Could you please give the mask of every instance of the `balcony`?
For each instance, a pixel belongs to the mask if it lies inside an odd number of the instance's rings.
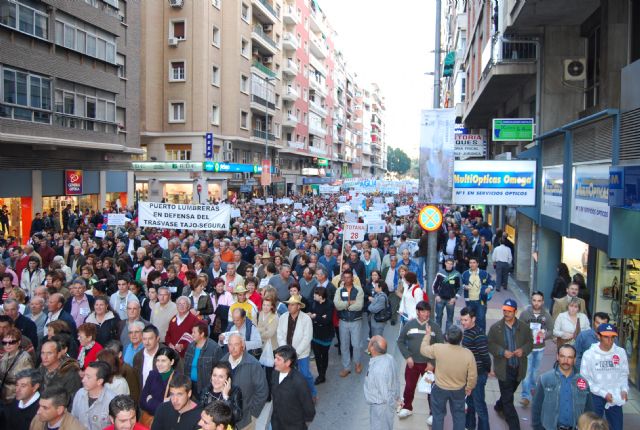
[[[297,50],[299,46],[298,41],[295,35],[294,34],[289,32],[285,32],[283,36],[282,42],[283,50],[288,51],[293,51]]]
[[[320,95],[323,97],[327,97],[328,91],[326,85],[324,81],[318,81],[317,79],[311,78],[310,77],[309,82],[310,88],[314,90]]]
[[[283,70],[282,68],[283,74],[284,74],[295,77],[298,73],[299,69],[296,63],[291,59],[287,59],[284,63],[283,66]]]
[[[322,117],[326,117],[328,113],[326,109],[319,104],[310,100],[309,101],[309,109]]]
[[[287,86],[283,91],[281,98],[286,101],[290,101],[292,102],[298,99],[299,95],[295,89],[291,86]]]
[[[319,11],[312,8],[310,11],[310,29],[315,32],[318,32],[323,33],[324,31],[324,25],[322,21],[322,13]]]
[[[323,59],[327,58],[328,54],[326,46],[324,40],[319,39],[318,36],[310,35],[310,52],[318,58]]]
[[[264,22],[268,22],[274,24],[277,22],[278,18],[277,14],[272,4],[265,0],[252,0],[253,9],[253,13],[260,18],[260,21]]]
[[[319,124],[315,124],[310,122],[309,125],[309,133],[315,136],[321,137],[325,137],[327,133],[325,129]]]
[[[518,92],[525,83],[534,77],[536,73],[537,51],[537,44],[535,40],[522,38],[506,39],[497,33],[485,47],[481,56],[481,65],[482,75],[475,89],[465,103],[463,121],[467,127],[484,127],[494,114],[496,107],[501,105]]]
[[[298,124],[298,119],[294,116],[296,115],[288,115],[283,118],[282,123],[282,127],[289,128],[295,128]]]
[[[370,158],[371,157],[362,157],[361,163],[362,165],[362,167],[371,167],[372,165]]]
[[[297,14],[296,8],[293,6],[286,6],[283,10],[283,22],[288,25],[297,25],[299,22],[299,18]]]
[[[254,129],[253,132],[253,137],[256,138],[263,140],[267,139],[271,141],[275,141],[276,140],[276,136],[272,133],[268,133],[262,130]]]
[[[304,150],[305,148],[305,144],[304,142],[292,141],[288,141],[287,143],[287,147],[298,150]]]
[[[327,156],[327,150],[324,148],[313,146],[309,146],[309,150],[312,154],[316,155]]]
[[[314,55],[310,55],[309,58],[309,64],[320,73],[324,76],[327,76],[327,72],[326,69],[320,60],[317,59]]]
[[[363,155],[371,155],[372,153],[372,149],[370,145],[368,144],[363,144],[362,147],[362,151]]]
[[[261,72],[270,77],[274,78],[276,77],[276,73],[272,70],[267,67],[267,66],[256,60],[254,60],[252,64],[252,66],[259,70]]]
[[[505,19],[506,29],[511,30],[529,30],[532,28],[549,25],[560,26],[573,26],[582,24],[588,17],[592,15],[601,4],[600,0],[512,0],[507,0],[503,6]]]
[[[275,41],[266,33],[261,25],[254,25],[252,31],[252,38],[256,43],[253,44],[254,50],[257,48],[260,53],[270,55],[277,55],[279,48]]]

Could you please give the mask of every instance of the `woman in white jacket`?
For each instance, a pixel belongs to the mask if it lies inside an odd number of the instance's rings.
[[[45,281],[46,273],[40,266],[40,261],[36,256],[31,256],[28,261],[28,265],[22,272],[20,286],[21,288],[29,298],[33,297],[34,295],[35,288],[39,287]]]
[[[560,338],[563,343],[568,343],[573,344],[577,336],[581,331],[589,329],[590,325],[588,317],[583,313],[579,312],[580,304],[579,300],[576,298],[572,298],[568,305],[568,310],[559,314],[555,321],[553,333],[556,338]]]

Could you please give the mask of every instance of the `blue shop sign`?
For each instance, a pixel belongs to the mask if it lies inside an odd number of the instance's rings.
[[[628,166],[611,166],[609,173],[609,206],[635,210],[640,210],[640,165],[630,165]]]
[[[203,164],[203,170],[208,172],[225,173],[250,173],[259,174],[263,171],[261,165],[251,164],[232,163],[211,161],[205,161]],[[271,173],[275,173],[275,168],[273,165],[271,168]]]

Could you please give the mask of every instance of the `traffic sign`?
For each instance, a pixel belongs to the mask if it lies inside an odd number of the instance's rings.
[[[531,118],[521,118],[519,119],[493,119],[493,141],[532,141],[534,137],[534,120]]]
[[[428,205],[421,209],[419,213],[418,221],[420,226],[426,231],[430,232],[438,230],[441,227],[443,220],[442,212],[436,206]]]

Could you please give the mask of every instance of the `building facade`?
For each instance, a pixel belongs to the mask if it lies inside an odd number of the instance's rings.
[[[558,263],[566,263],[572,276],[585,279],[590,312],[608,312],[620,331],[620,345],[625,347],[630,358],[630,381],[638,387],[638,336],[640,323],[640,237],[635,226],[640,223],[633,171],[640,163],[640,141],[638,137],[640,108],[640,0],[531,1],[495,0],[460,2],[451,20],[466,16],[466,31],[454,24],[447,27],[446,50],[456,55],[453,74],[443,79],[443,90],[457,109],[463,128],[483,130],[492,137],[492,118],[534,118],[536,137],[533,142],[489,142],[488,154],[491,159],[537,159],[537,206],[520,208],[505,206],[489,208],[495,225],[508,231],[515,248],[515,278],[532,291],[539,290],[550,296]],[[460,43],[462,33],[466,40]]]
[[[263,193],[259,178],[262,160],[269,159],[272,169],[270,193],[278,195],[309,190],[312,184],[325,183],[354,175],[357,140],[345,137],[355,135],[355,124],[348,125],[346,116],[348,75],[340,52],[335,46],[335,33],[318,4],[310,0],[235,0],[194,2],[177,0],[159,3],[142,2],[141,144],[145,153],[135,162],[138,198],[174,202],[191,202],[197,185],[206,187],[209,199],[223,199],[238,193]],[[206,155],[207,134],[213,134],[213,152]],[[382,172],[382,158],[377,171]]]
[[[59,0],[2,0],[0,4],[0,104],[0,205],[6,205],[10,213],[9,233],[26,241],[32,219],[36,213],[52,209],[60,211],[69,204],[82,210],[99,210],[113,204],[124,206],[133,202],[133,175],[131,171],[131,156],[139,153],[139,79],[140,61],[137,53],[140,42],[140,2],[119,0],[86,0],[74,2]]]

